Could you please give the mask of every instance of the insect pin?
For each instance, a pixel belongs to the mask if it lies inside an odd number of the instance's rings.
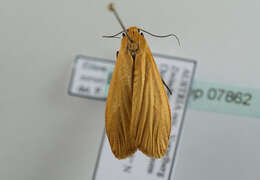
[[[171,95],[171,91],[162,79],[158,70],[150,49],[142,32],[158,37],[164,37],[175,36],[179,42],[178,36],[172,34],[161,36],[155,35],[136,27],[125,28],[116,11],[112,3],[109,6],[109,10],[113,12],[123,30],[121,32],[111,36],[104,36],[102,37],[114,38],[121,34],[123,35],[119,52],[117,54],[116,62],[111,81],[106,104],[105,118],[106,132],[112,151],[116,158],[120,159],[127,158],[139,150],[151,158],[162,158],[167,151],[171,128],[171,112],[166,92],[163,85],[165,85]]]

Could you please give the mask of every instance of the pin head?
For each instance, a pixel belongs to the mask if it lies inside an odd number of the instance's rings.
[[[115,10],[114,7],[113,3],[111,3],[108,5],[108,9],[111,11],[114,11]]]

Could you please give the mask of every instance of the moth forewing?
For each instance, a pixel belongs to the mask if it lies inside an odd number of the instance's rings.
[[[168,99],[160,75],[149,47],[144,38],[144,48],[141,54],[137,54],[135,61],[134,83],[133,85],[132,108],[131,128],[130,129],[131,133],[135,138],[136,143],[138,148],[144,153],[149,156],[153,158],[160,158],[164,156],[168,148],[168,144],[171,128],[171,114]]]
[[[129,74],[132,74],[133,62],[131,61],[131,57],[125,50],[122,46],[117,57],[116,64],[113,72],[109,90],[107,99],[106,104],[106,111],[105,115],[106,123],[106,132],[111,148],[111,149],[115,156],[119,159],[125,158],[131,155],[135,152],[137,148],[135,144],[134,139],[130,136],[129,132],[131,118],[132,100],[132,89],[133,91],[132,82],[132,76],[129,76]]]

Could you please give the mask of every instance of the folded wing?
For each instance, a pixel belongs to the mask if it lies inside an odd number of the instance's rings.
[[[133,72],[133,61],[128,51],[120,50],[117,58],[111,81],[107,99],[106,104],[106,110],[105,114],[106,124],[106,132],[113,154],[119,159],[125,158],[133,154],[137,149],[134,139],[130,136],[129,132],[131,116],[132,108],[132,94],[133,88],[132,84]]]
[[[170,135],[171,127],[171,114],[167,95],[163,85],[162,80],[148,45],[147,45],[143,52],[137,55],[135,61],[135,68],[134,72],[132,106],[132,115],[130,133],[135,138],[136,144],[141,151],[145,154],[153,158],[160,158],[164,156],[168,148],[168,143]]]

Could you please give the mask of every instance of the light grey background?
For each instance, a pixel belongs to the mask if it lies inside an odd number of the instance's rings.
[[[104,126],[104,114],[105,102],[67,96],[68,82],[70,78],[72,60],[78,54],[113,59],[120,46],[120,40],[100,38],[105,34],[112,34],[122,30],[111,13],[107,11],[107,4],[111,1],[78,0],[70,1],[46,0],[42,1],[28,0],[21,1],[15,0],[1,0],[0,5],[0,152],[0,179],[7,180],[91,180]],[[192,58],[199,60],[195,79],[245,86],[260,87],[259,82],[259,57],[260,27],[258,20],[260,13],[260,1],[254,0],[200,0],[192,1],[188,0],[146,1],[130,0],[132,1],[116,1],[116,6],[126,26],[135,25],[157,34],[176,33],[181,38],[182,48],[178,47],[177,43],[173,38],[161,39],[146,36],[152,51],[158,53]],[[177,159],[175,179],[180,180],[234,179],[239,180],[260,178],[259,168],[260,156],[259,130],[260,124],[259,119],[221,115],[212,113],[189,111],[187,114]]]

